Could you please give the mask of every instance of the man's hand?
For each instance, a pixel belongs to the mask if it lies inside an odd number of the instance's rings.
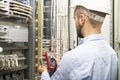
[[[59,56],[57,55],[59,54],[54,54],[53,58],[55,59],[57,66],[59,64],[60,60]]]
[[[38,67],[38,70],[40,74],[44,72],[45,71],[47,71],[47,68],[45,66],[41,65]]]

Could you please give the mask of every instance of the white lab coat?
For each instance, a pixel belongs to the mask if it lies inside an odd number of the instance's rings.
[[[102,35],[100,34],[95,34],[97,35],[92,35],[87,37],[83,39],[82,44],[79,45],[79,46],[72,50],[66,53],[63,57],[56,71],[52,76],[51,79],[50,78],[47,72],[43,72],[41,76],[41,80],[110,80],[115,80],[117,71],[117,57],[115,52],[103,39]]]

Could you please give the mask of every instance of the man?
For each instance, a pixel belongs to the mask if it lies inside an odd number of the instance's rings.
[[[41,78],[41,80],[111,80],[115,80],[117,71],[117,57],[115,52],[103,39],[103,37],[101,33],[101,27],[105,18],[106,14],[109,14],[109,8],[110,6],[105,5],[109,3],[110,2],[105,2],[108,0],[78,0],[76,3],[74,13],[74,18],[75,20],[78,37],[83,38],[83,40],[81,41],[79,46],[74,49],[70,51],[65,54],[60,62],[58,67],[56,71],[51,77],[51,79],[50,78],[47,72],[47,70],[44,66],[40,66],[39,68],[39,72],[42,73]],[[95,3],[96,2],[98,3]]]

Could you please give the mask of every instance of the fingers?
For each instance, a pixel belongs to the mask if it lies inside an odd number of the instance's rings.
[[[45,71],[47,71],[47,69],[44,65],[40,65],[38,68],[38,70],[40,74]]]
[[[55,59],[57,66],[59,64],[60,60],[59,56],[57,55],[59,54],[54,54],[53,58]]]
[[[40,65],[38,68],[39,70],[45,68],[45,66],[44,65]]]
[[[60,58],[59,57],[58,54],[54,54],[53,58],[56,59]]]
[[[55,52],[54,57],[58,57],[58,54],[56,53]]]

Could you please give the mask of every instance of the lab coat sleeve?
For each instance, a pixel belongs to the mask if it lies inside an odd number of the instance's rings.
[[[47,71],[44,71],[41,75],[41,80],[51,80],[49,75]]]

